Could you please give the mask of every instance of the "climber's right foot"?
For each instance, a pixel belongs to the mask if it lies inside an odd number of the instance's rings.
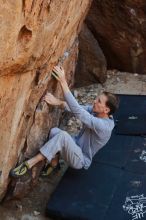
[[[57,171],[61,169],[59,162],[56,166],[51,166],[53,165],[49,164],[42,170],[41,175],[43,177],[48,176],[55,171]]]

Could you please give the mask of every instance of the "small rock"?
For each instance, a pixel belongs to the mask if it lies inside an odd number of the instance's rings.
[[[69,120],[67,125],[70,126],[74,123],[73,122],[72,120]]]
[[[136,73],[134,73],[134,76],[138,76],[138,74]]]
[[[136,16],[136,13],[134,9],[132,8],[130,8],[130,13],[134,16]]]
[[[16,207],[21,211],[22,211],[22,207],[23,208],[21,204],[16,204]]]
[[[41,215],[40,214],[40,212],[36,211],[33,212],[35,216]]]
[[[120,82],[120,78],[118,76],[116,80],[118,81],[116,82]]]
[[[82,103],[85,104],[86,102],[86,100],[82,100]]]

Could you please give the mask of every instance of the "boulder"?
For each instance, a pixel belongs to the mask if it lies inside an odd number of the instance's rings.
[[[99,82],[101,83],[105,82],[106,78],[106,71],[107,69],[106,60],[102,51],[99,46],[98,42],[94,37],[94,36],[91,31],[90,31],[86,25],[84,25],[79,35],[79,52],[78,61],[75,74],[75,87],[85,86],[91,84]]]
[[[0,82],[0,150],[0,199],[2,199],[7,189],[8,184],[10,180],[9,176],[9,172],[12,167],[21,162],[27,157],[33,156],[39,149],[47,139],[50,127],[57,126],[61,111],[52,107],[41,101],[42,96],[48,91],[59,97],[62,97],[61,89],[57,82],[51,76],[51,71],[54,65],[61,63],[65,69],[69,83],[71,84],[74,73],[74,69],[76,62],[78,52],[77,37],[82,23],[91,4],[91,0],[67,0],[48,0],[17,0],[13,1],[4,1],[0,6],[0,19],[1,23],[0,30]],[[20,195],[21,191],[13,190]],[[25,189],[28,189],[29,187],[25,185]],[[23,189],[22,184],[19,188]],[[31,182],[27,180],[28,185]]]
[[[146,19],[146,1],[142,0],[141,1],[135,0],[118,0],[120,1],[114,0],[93,0],[93,2],[87,17],[86,23],[96,39],[97,39],[102,50],[107,60],[108,68],[113,69],[117,69],[123,71],[132,72],[136,72],[140,74],[145,74],[146,72]]]

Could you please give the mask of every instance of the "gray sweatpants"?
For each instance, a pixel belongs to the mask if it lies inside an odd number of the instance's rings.
[[[50,132],[49,140],[40,150],[41,153],[47,158],[50,163],[52,159],[52,157],[53,159],[57,152],[60,152],[61,157],[66,161],[69,166],[76,169],[80,169],[83,168],[84,164],[84,159],[83,154],[81,148],[77,145],[73,139],[67,132],[62,130],[58,128],[52,128]]]

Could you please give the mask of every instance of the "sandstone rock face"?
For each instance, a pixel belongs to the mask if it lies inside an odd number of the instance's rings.
[[[48,107],[46,103],[41,102],[41,98],[47,90],[61,98],[61,91],[60,87],[55,80],[51,78],[51,71],[53,66],[57,64],[59,60],[63,65],[68,74],[67,77],[71,84],[78,52],[78,43],[76,39],[81,25],[91,4],[91,0],[21,0],[10,1],[6,0],[0,6],[0,19],[1,23],[0,30],[0,104],[0,165],[0,199],[4,196],[9,181],[8,177],[10,169],[15,166],[18,159],[20,161],[35,154],[48,137],[49,130],[52,126],[56,126],[59,118],[60,110]]]
[[[79,52],[78,61],[75,74],[75,87],[85,86],[91,84],[99,82],[103,83],[106,79],[106,69],[107,69],[106,65],[106,61],[103,53],[99,46],[98,42],[97,41],[94,37],[94,36],[85,24],[82,28],[82,29],[79,36]]]
[[[146,13],[145,15],[146,9],[146,1],[142,0],[141,1],[135,0],[124,0],[126,1],[121,0],[117,1],[118,0],[93,0],[93,3],[89,12],[86,22],[88,26],[94,35],[94,37],[98,40],[99,44],[102,49],[105,56],[107,60],[108,68],[115,68],[120,70],[129,72],[146,73],[146,61],[145,63],[146,55]]]

